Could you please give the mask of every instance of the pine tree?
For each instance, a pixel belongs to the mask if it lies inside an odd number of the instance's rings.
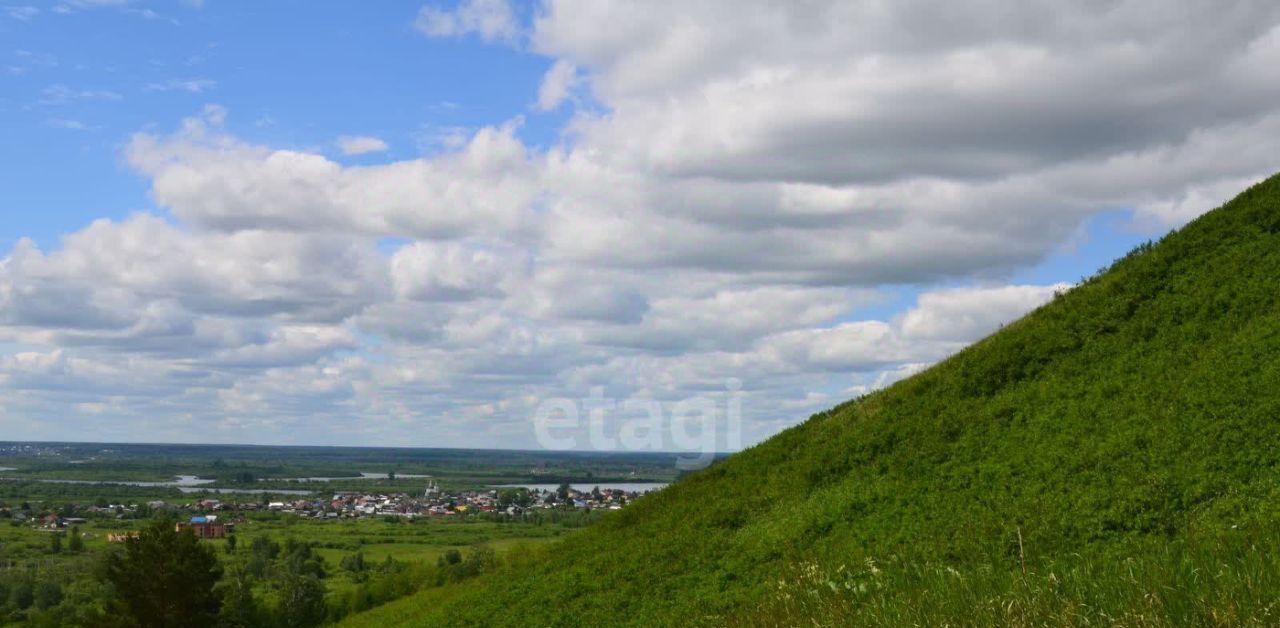
[[[213,623],[217,617],[222,601],[215,587],[221,575],[221,567],[212,549],[200,543],[190,531],[176,531],[171,522],[157,521],[142,531],[140,535],[125,542],[124,552],[108,553],[104,570],[106,579],[111,583],[139,626],[146,628],[175,628]]]

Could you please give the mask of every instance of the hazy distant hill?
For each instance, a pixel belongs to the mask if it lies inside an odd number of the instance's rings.
[[[369,625],[838,624],[1274,624],[1280,621],[1280,313],[1280,178],[1276,176],[1152,246],[1141,247],[1062,297],[927,371],[865,398],[843,404],[605,519],[602,523],[494,574],[452,589],[432,590],[355,619]]]

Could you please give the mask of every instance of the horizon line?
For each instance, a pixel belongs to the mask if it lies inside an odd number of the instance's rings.
[[[380,445],[346,445],[222,443],[116,441],[39,440],[0,440],[0,445],[15,444],[40,445],[94,445],[165,446],[222,447],[280,448],[372,449],[421,450],[471,452],[513,452],[543,454],[624,455],[669,456],[684,456],[695,452],[681,451],[584,450],[529,449],[513,448],[473,447],[443,447]],[[713,456],[719,457],[740,453],[739,451],[711,451]]]

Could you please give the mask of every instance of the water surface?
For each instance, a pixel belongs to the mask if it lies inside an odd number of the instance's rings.
[[[665,487],[668,483],[638,482],[607,482],[603,483],[570,483],[571,488],[580,492],[589,492],[597,486],[600,490],[618,490],[642,493],[655,491]],[[548,491],[553,492],[559,489],[560,484],[544,483],[536,483],[534,484],[505,484],[491,485],[490,488],[525,488],[529,490]]]

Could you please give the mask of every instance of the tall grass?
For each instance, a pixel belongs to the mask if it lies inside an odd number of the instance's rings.
[[[1280,537],[1269,535],[1261,545],[1256,534],[1219,537],[1212,541],[1135,542],[1124,551],[1088,556],[1078,554],[1028,562],[1025,576],[1016,562],[956,567],[934,563],[918,563],[891,556],[880,560],[869,558],[850,564],[808,561],[794,566],[772,584],[770,594],[757,606],[725,620],[725,624],[764,627],[869,625],[874,626],[1274,626],[1280,623]]]

